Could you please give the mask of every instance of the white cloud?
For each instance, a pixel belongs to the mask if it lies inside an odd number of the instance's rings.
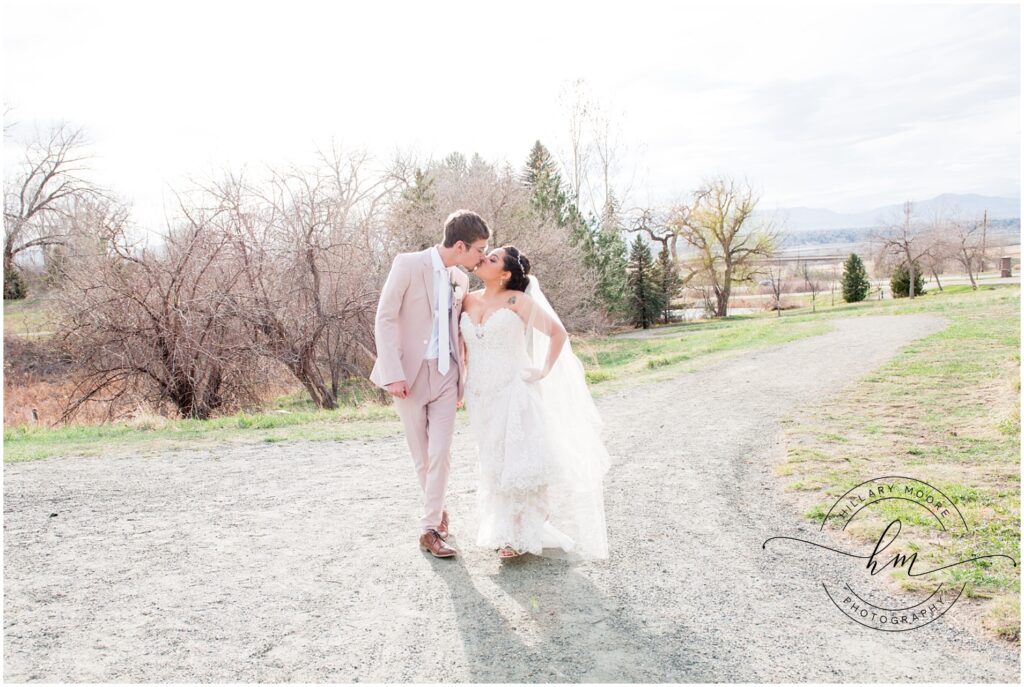
[[[397,147],[413,146],[438,156],[456,150],[520,164],[535,138],[558,150],[566,130],[557,97],[566,81],[582,76],[612,111],[621,113],[626,158],[619,169],[635,203],[663,201],[691,189],[703,176],[721,171],[747,177],[763,190],[764,205],[820,205],[843,211],[946,192],[1019,194],[1020,9],[1017,5],[899,6],[748,5],[672,5],[644,2],[599,6],[589,3],[484,3],[170,2],[20,2],[7,2],[4,21],[5,97],[20,121],[65,118],[88,128],[103,159],[96,166],[108,181],[136,200],[140,216],[156,220],[165,183],[176,183],[184,173],[201,174],[225,162],[308,160],[314,144],[336,139],[387,155]]]

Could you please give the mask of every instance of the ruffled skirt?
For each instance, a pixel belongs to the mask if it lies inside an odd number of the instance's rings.
[[[471,393],[467,408],[471,426],[479,447],[478,477],[479,481],[477,499],[479,526],[476,542],[479,546],[496,549],[508,544],[519,551],[542,555],[560,555],[544,549],[557,549],[564,553],[571,553],[575,547],[573,539],[557,528],[551,520],[552,502],[564,480],[557,459],[557,442],[552,441],[551,429],[537,386],[521,379],[517,373],[506,387],[489,389],[489,393]]]

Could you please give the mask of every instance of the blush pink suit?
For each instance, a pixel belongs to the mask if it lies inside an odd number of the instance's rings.
[[[443,510],[447,510],[445,494],[450,472],[450,450],[458,401],[463,400],[465,371],[459,322],[462,310],[462,301],[469,284],[469,277],[455,266],[447,268],[452,282],[461,287],[459,295],[452,293],[450,298],[449,341],[451,360],[446,374],[439,373],[437,359],[423,359],[430,341],[437,297],[434,288],[431,248],[421,251],[398,254],[394,260],[379,299],[375,322],[377,358],[369,379],[380,387],[405,379],[410,393],[404,400],[393,396],[395,405],[404,425],[408,444],[424,496],[424,511],[420,519],[421,531],[439,526]]]

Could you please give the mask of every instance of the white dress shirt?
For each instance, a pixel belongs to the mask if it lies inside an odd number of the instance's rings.
[[[448,289],[448,317],[443,325],[449,326],[452,303],[453,298],[451,293],[449,268],[446,268],[435,244],[431,249],[430,254],[433,266],[433,286],[435,297],[442,282]],[[439,335],[439,318],[436,306],[433,315],[431,337],[423,359],[438,359]],[[452,355],[453,342],[449,341],[449,354]]]

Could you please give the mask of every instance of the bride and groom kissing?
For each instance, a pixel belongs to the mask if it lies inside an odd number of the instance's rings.
[[[419,546],[436,557],[452,557],[458,553],[450,541],[447,488],[456,411],[465,404],[471,432],[477,447],[477,546],[494,549],[503,560],[527,553],[569,560],[606,559],[608,551],[602,484],[611,460],[601,438],[602,422],[586,384],[583,366],[573,352],[566,329],[545,296],[526,256],[511,244],[489,250],[490,230],[478,213],[458,209],[445,219],[442,242],[424,250],[396,255],[379,298],[375,321],[377,358],[369,380],[390,393],[402,422],[423,496]],[[460,267],[476,275],[484,287],[469,292],[469,278]]]

